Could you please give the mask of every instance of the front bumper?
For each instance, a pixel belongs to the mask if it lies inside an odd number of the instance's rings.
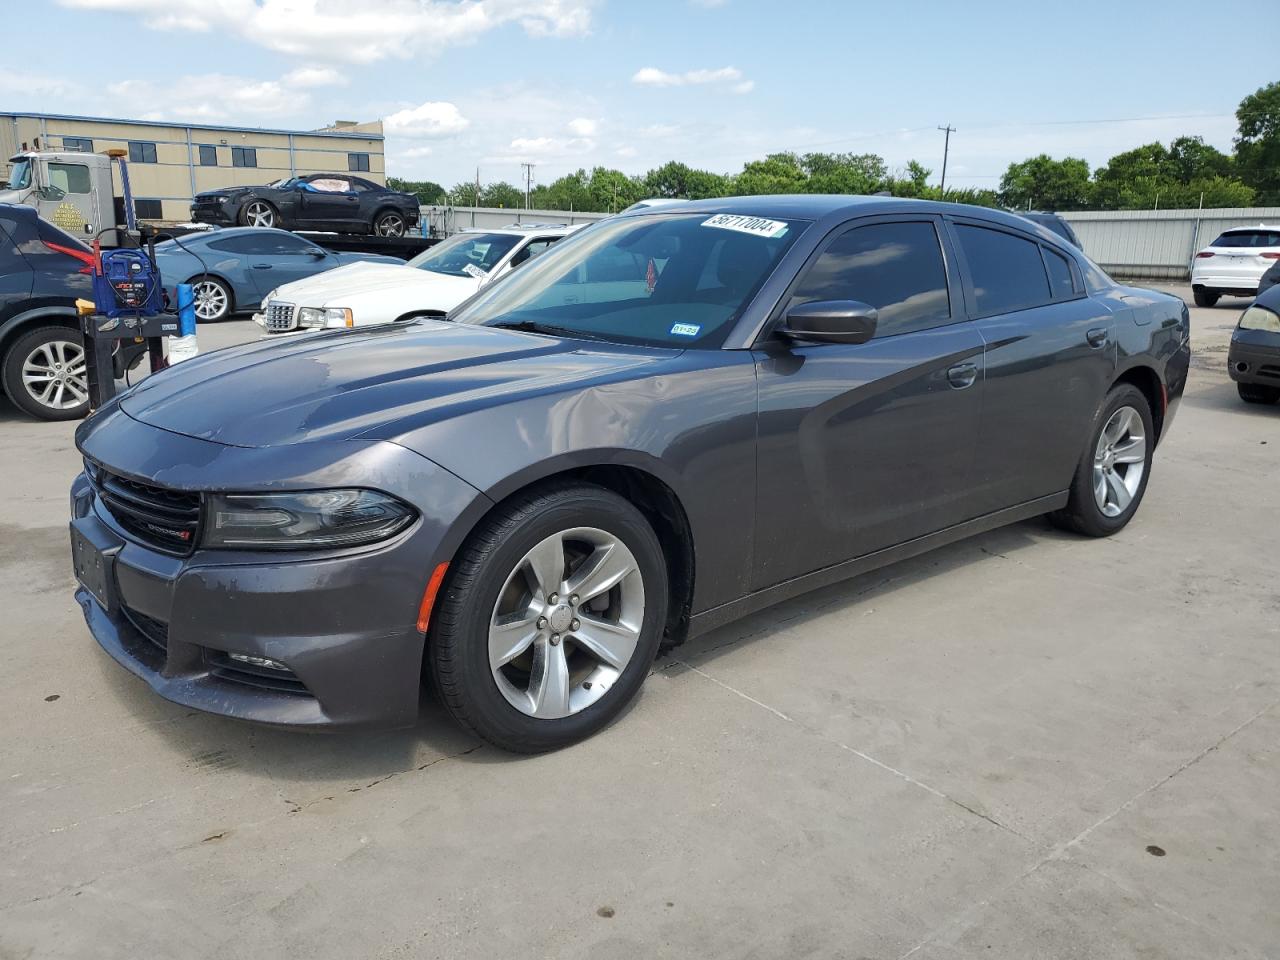
[[[193,203],[190,208],[190,215],[193,222],[211,224],[221,226],[236,226],[239,205],[231,202],[223,203]]]
[[[175,556],[131,536],[103,505],[88,477],[81,473],[71,490],[72,532],[95,544],[105,565],[101,580],[105,602],[83,585],[74,593],[91,633],[108,654],[168,700],[203,711],[270,724],[318,728],[385,727],[412,724],[417,716],[424,638],[415,626],[422,594],[434,565],[446,559],[448,529],[481,495],[436,465],[394,444],[345,441],[357,451],[330,470],[308,470],[314,481],[284,473],[274,489],[335,485],[334,471],[364,485],[388,490],[419,507],[419,522],[388,542],[355,550],[300,553],[196,550],[188,557]],[[167,462],[199,464],[207,489],[228,489],[212,456],[223,460],[265,453],[219,445],[159,431],[132,420],[117,409],[107,412],[107,424],[79,439],[84,453],[120,473],[119,461],[149,433]],[[231,653],[271,659],[288,668],[276,672],[231,659]],[[165,485],[179,487],[181,468],[175,468]],[[405,493],[426,481],[415,497]],[[408,471],[398,482],[390,475]]]
[[[1231,341],[1227,362],[1229,374],[1232,380],[1241,383],[1280,387],[1280,334],[1270,333],[1266,331],[1247,331],[1237,330]]]

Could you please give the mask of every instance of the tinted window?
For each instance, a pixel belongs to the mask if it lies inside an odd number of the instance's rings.
[[[1049,282],[1052,294],[1056,298],[1072,298],[1075,294],[1075,286],[1070,265],[1066,257],[1046,247],[1043,248],[1045,264],[1048,270]]]
[[[1038,244],[1000,231],[962,224],[955,229],[968,264],[979,314],[986,315],[1010,312],[1042,304],[1050,300],[1048,283]]]
[[[21,272],[25,272],[29,269],[10,238],[6,228],[12,227],[8,221],[0,220],[0,276]]]
[[[1275,247],[1280,245],[1280,233],[1266,230],[1238,230],[1225,233],[1217,238],[1212,245],[1218,247],[1257,248]]]
[[[233,167],[257,167],[256,148],[238,147],[232,147],[232,153]]]
[[[200,145],[198,149],[199,153],[199,161],[200,165],[209,166],[217,166],[218,164],[216,147],[212,145]]]
[[[384,189],[371,181],[356,177],[349,177],[350,180],[357,190],[362,191],[378,191]]]
[[[287,233],[274,231],[256,231],[250,234],[245,234],[209,241],[208,246],[212,249],[235,253],[251,255],[298,255],[321,250],[307,241]]]
[[[368,153],[348,153],[349,171],[369,171],[370,167],[370,158]]]
[[[73,194],[87,194],[91,192],[89,168],[83,164],[50,162],[48,167],[50,184],[66,193]]]
[[[128,145],[129,163],[157,163],[156,143],[151,142],[145,142],[129,141]]]
[[[852,300],[866,303],[878,309],[877,338],[938,326],[951,320],[945,266],[937,234],[932,222],[878,224],[854,229],[835,240],[820,256],[801,281],[790,303],[824,300]]]
[[[134,203],[135,213],[138,219],[157,220],[163,218],[162,203],[159,199],[135,198]]]
[[[532,239],[525,247],[520,250],[512,257],[511,265],[516,266],[543,252],[560,238],[544,238]]]

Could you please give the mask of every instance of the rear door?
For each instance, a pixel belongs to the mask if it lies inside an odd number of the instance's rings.
[[[878,308],[879,320],[875,338],[864,344],[800,344],[773,335],[755,349],[759,394],[757,532],[752,586],[758,589],[929,533],[974,516],[969,477],[983,400],[983,339],[966,317],[959,281],[936,216],[867,219],[829,238],[798,277],[774,322],[779,322],[788,304],[831,299],[858,300]]]
[[[972,478],[982,514],[1065,491],[1084,448],[1094,414],[1117,368],[1113,315],[1103,304],[1086,296],[1080,267],[1065,251],[1015,229],[978,219],[949,218],[964,279],[964,294],[970,315],[986,343],[986,381],[982,423]]]

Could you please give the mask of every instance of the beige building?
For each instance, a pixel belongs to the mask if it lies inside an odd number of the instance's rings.
[[[182,222],[189,218],[189,205],[195,193],[227,186],[263,184],[294,175],[327,172],[351,172],[380,184],[385,183],[384,137],[381,121],[366,123],[340,121],[316,131],[296,131],[30,113],[0,113],[0,153],[7,182],[8,159],[23,150],[73,150],[100,153],[113,147],[128,150],[131,187],[139,219]]]

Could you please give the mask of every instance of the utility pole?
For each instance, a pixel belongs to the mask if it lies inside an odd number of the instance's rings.
[[[525,184],[525,210],[529,209],[530,194],[533,180],[535,163],[530,162],[520,164],[524,174]]]
[[[949,140],[951,132],[957,132],[949,124],[945,126],[939,126],[938,129],[945,132],[944,149],[944,158],[942,168],[940,184],[940,193],[945,193],[945,182],[946,172],[949,150]]]

